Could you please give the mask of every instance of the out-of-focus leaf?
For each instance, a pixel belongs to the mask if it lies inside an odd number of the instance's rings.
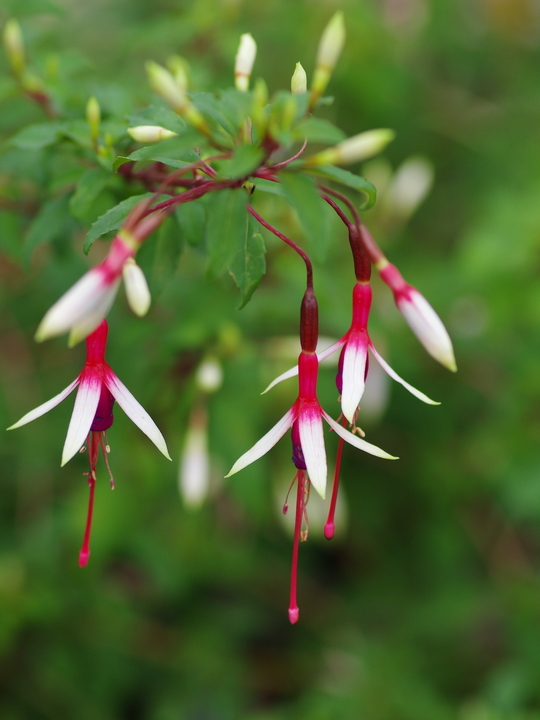
[[[324,177],[363,193],[367,198],[365,202],[359,206],[361,210],[366,210],[370,208],[375,204],[377,192],[375,187],[368,181],[364,178],[341,168],[329,165],[323,165],[316,168],[310,168],[309,172],[314,175]]]
[[[14,146],[22,149],[31,150],[35,150],[53,145],[61,140],[66,124],[61,122],[50,122],[26,126],[10,139],[9,143]]]
[[[286,195],[280,183],[261,178],[255,178],[253,182],[255,186],[255,190],[259,190],[266,193],[276,195],[283,197]]]
[[[137,254],[137,262],[144,271],[153,298],[157,297],[172,278],[178,266],[178,262],[184,245],[184,238],[176,216],[172,215],[145,241]]]
[[[186,124],[184,120],[170,108],[166,106],[149,106],[149,107],[128,115],[127,119],[130,127],[134,127],[142,125],[157,125],[178,133],[182,133],[186,129]]]
[[[76,191],[72,196],[69,204],[72,215],[78,219],[82,219],[86,214],[94,201],[105,188],[111,179],[111,174],[101,168],[95,168],[85,172],[78,183]]]
[[[206,234],[208,254],[207,273],[210,278],[215,278],[229,266],[241,245],[245,240],[248,222],[248,217],[246,209],[247,197],[246,192],[242,188],[234,190],[227,189],[214,194],[208,198],[207,207],[208,220],[207,221]]]
[[[201,241],[205,234],[206,216],[206,198],[199,198],[199,199],[181,204],[176,209],[175,214],[180,230],[183,239],[191,246],[197,246]]]
[[[264,156],[263,150],[247,143],[237,147],[234,151],[231,158],[216,164],[221,175],[226,178],[236,179],[246,177],[258,167]]]
[[[330,211],[327,205],[318,192],[314,182],[308,177],[294,173],[284,172],[282,176],[282,185],[285,197],[291,206],[296,212],[301,226],[305,234],[314,258],[320,261],[324,261],[331,239],[329,228]]]
[[[85,253],[87,254],[95,241],[103,235],[120,227],[127,216],[137,203],[153,195],[153,193],[145,193],[143,194],[130,197],[122,201],[103,215],[98,218],[92,225],[86,236],[83,247]]]
[[[308,142],[319,143],[337,144],[347,137],[345,133],[332,123],[324,119],[313,116],[302,121],[294,128],[293,135],[295,139],[300,141],[307,140]]]
[[[249,215],[244,238],[229,266],[229,272],[241,293],[241,302],[238,309],[242,308],[247,304],[266,271],[265,252],[265,246],[258,222]]]
[[[179,162],[186,165],[195,162],[200,159],[194,148],[200,144],[202,139],[200,134],[193,129],[189,129],[177,137],[161,141],[157,143],[143,147],[131,153],[128,158],[135,161],[156,161],[175,166],[172,161]]]
[[[28,258],[36,247],[57,237],[63,232],[69,222],[68,201],[67,196],[62,196],[45,202],[30,226],[24,242],[25,255]]]
[[[65,14],[65,9],[60,7],[58,4],[49,0],[24,0],[24,3],[19,0],[3,0],[2,7],[3,12],[8,16],[21,17],[44,14],[50,14],[61,15]]]

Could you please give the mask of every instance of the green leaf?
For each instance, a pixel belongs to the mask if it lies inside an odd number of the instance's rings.
[[[182,133],[186,128],[186,124],[184,120],[171,109],[166,106],[152,106],[128,115],[127,119],[130,127],[134,127],[144,125],[157,125],[178,133]]]
[[[24,241],[24,248],[26,257],[29,258],[35,248],[44,243],[52,240],[62,234],[65,230],[69,222],[68,203],[68,198],[66,195],[45,202],[31,224]]]
[[[130,161],[129,157],[123,156],[117,156],[112,164],[112,169],[114,173],[117,173],[119,168],[124,164]]]
[[[206,221],[206,203],[207,199],[203,197],[192,201],[180,204],[175,211],[175,215],[183,238],[190,246],[195,246],[199,245],[205,233]]]
[[[228,189],[216,193],[208,197],[207,208],[208,217],[206,229],[206,235],[208,255],[207,271],[209,278],[215,278],[222,272],[229,267],[240,246],[244,243],[247,230],[248,218],[246,209],[247,199],[246,192],[241,188],[236,190]]]
[[[254,178],[253,183],[255,187],[255,190],[259,190],[266,193],[276,195],[283,197],[285,196],[284,190],[280,183],[260,178]]]
[[[329,165],[324,165],[309,169],[310,174],[328,178],[348,187],[352,188],[360,192],[366,196],[366,200],[359,207],[360,210],[366,210],[370,208],[375,204],[377,192],[375,187],[368,181],[364,178],[344,169]]]
[[[257,169],[264,158],[264,154],[263,150],[250,144],[243,144],[234,149],[231,159],[223,160],[216,164],[220,175],[225,178],[236,179],[250,176],[248,175]]]
[[[309,245],[310,252],[317,261],[324,261],[331,240],[329,231],[330,209],[318,192],[313,180],[307,176],[295,173],[285,172],[281,175],[282,185],[287,201],[296,212],[301,226]]]
[[[71,214],[77,219],[83,219],[93,203],[106,187],[111,179],[111,174],[100,168],[95,168],[85,172],[78,183],[76,191],[72,196],[69,203]]]
[[[53,145],[61,140],[65,124],[60,122],[51,122],[27,126],[9,140],[9,144],[22,149],[31,150],[35,150]]]
[[[161,162],[176,167],[183,167],[199,160],[200,156],[194,150],[201,142],[201,135],[194,130],[190,129],[177,137],[161,141],[152,145],[143,147],[135,151],[128,156],[128,160],[139,161],[154,161]]]
[[[266,270],[265,254],[266,250],[259,223],[249,216],[244,238],[229,266],[229,272],[241,293],[241,303],[237,309],[243,308],[247,303],[258,286]]]
[[[327,143],[333,145],[339,143],[347,137],[345,133],[332,123],[324,119],[311,116],[299,123],[293,130],[293,137],[299,141],[307,140],[308,142],[319,143]]]
[[[153,196],[153,193],[146,193],[134,196],[127,198],[98,218],[92,225],[86,236],[83,247],[85,254],[87,254],[95,241],[103,235],[113,230],[117,230],[122,224],[130,212],[138,202]]]
[[[143,244],[137,255],[137,262],[143,270],[147,279],[152,297],[157,297],[173,277],[178,266],[179,259],[184,246],[184,239],[177,219],[174,214],[166,220]]]

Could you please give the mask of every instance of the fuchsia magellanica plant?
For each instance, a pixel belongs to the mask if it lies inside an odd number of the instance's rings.
[[[308,538],[308,501],[312,487],[324,499],[328,473],[324,422],[338,442],[328,518],[322,532],[332,539],[344,443],[384,460],[397,458],[366,440],[358,422],[371,354],[389,376],[426,404],[438,404],[399,376],[380,355],[370,338],[368,326],[372,300],[371,273],[373,266],[393,293],[398,309],[429,354],[452,371],[456,369],[452,344],[441,320],[420,292],[405,281],[395,266],[389,262],[362,221],[354,201],[328,184],[334,182],[368,196],[362,210],[375,200],[375,190],[368,181],[339,167],[378,155],[395,136],[388,128],[369,130],[345,139],[340,130],[312,117],[324,93],[345,42],[345,22],[339,11],[329,22],[320,40],[311,86],[300,62],[293,73],[290,93],[278,93],[274,102],[260,78],[250,91],[250,79],[256,56],[256,45],[251,35],[243,34],[234,67],[235,88],[222,98],[199,97],[189,91],[185,64],[178,57],[170,59],[168,69],[153,62],[146,63],[151,87],[169,107],[149,108],[149,123],[127,128],[118,156],[100,128],[100,105],[91,97],[87,107],[87,121],[98,168],[109,167],[128,188],[143,186],[145,191],[116,222],[99,231],[116,233],[105,259],[89,270],[47,311],[36,332],[38,342],[68,332],[70,347],[86,338],[86,361],[82,372],[66,389],[19,420],[12,428],[23,426],[46,413],[78,389],[62,455],[62,466],[84,447],[88,452],[89,507],[79,565],[88,564],[98,457],[101,450],[112,482],[108,460],[109,446],[106,434],[113,422],[113,409],[116,402],[167,458],[171,459],[161,431],[104,360],[109,326],[106,319],[123,278],[129,306],[139,316],[145,315],[151,306],[147,281],[135,258],[145,240],[186,204],[205,197],[204,216],[196,230],[206,237],[209,275],[230,272],[242,294],[242,305],[248,301],[265,272],[263,228],[294,251],[305,265],[307,279],[300,309],[300,352],[297,366],[280,376],[268,387],[298,374],[298,395],[286,414],[232,465],[228,478],[268,453],[290,429],[296,498],[288,619],[294,624],[299,618],[297,591],[299,544]],[[312,263],[307,251],[262,216],[257,208],[258,190],[282,196],[304,217],[314,208],[332,208],[344,225],[351,251],[355,277],[352,293],[352,317],[348,331],[327,349],[318,349],[319,310],[314,288]],[[336,381],[341,409],[336,419],[321,406],[317,393],[320,360],[340,351]],[[24,58],[19,30],[11,23],[4,41],[15,76],[24,91]],[[310,141],[337,143],[310,154]],[[133,141],[145,144],[143,155],[125,149]],[[191,416],[206,427],[202,406]],[[46,108],[54,108],[46,97],[37,100]],[[168,127],[155,124],[163,118]],[[151,143],[161,143],[155,153]]]

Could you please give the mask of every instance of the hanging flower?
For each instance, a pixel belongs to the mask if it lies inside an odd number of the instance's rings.
[[[105,432],[113,423],[113,409],[115,400],[128,416],[149,438],[167,459],[171,460],[163,435],[148,414],[105,361],[105,353],[108,331],[108,323],[103,319],[98,328],[86,338],[86,360],[83,370],[71,384],[56,396],[28,413],[8,429],[18,428],[40,417],[59,404],[78,386],[78,390],[62,453],[61,467],[65,465],[86,443],[88,447],[90,470],[89,474],[90,498],[86,534],[79,560],[81,567],[87,564],[89,553],[89,537],[92,514],[98,452],[101,447],[111,479],[111,485],[114,485],[107,459],[109,448]]]
[[[341,405],[343,414],[351,424],[354,424],[354,419],[364,391],[368,364],[368,349],[387,374],[423,402],[434,405],[439,404],[401,378],[378,353],[371,340],[367,330],[368,318],[371,306],[372,292],[369,284],[357,283],[353,290],[353,309],[351,326],[342,338],[317,355],[320,362],[341,348],[337,383],[341,396]],[[294,376],[298,373],[298,365],[278,377],[266,388],[265,393],[280,382]]]

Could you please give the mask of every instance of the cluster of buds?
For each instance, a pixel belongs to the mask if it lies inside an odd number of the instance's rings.
[[[320,40],[311,88],[304,68],[298,62],[291,80],[291,93],[281,94],[273,107],[263,80],[258,79],[250,93],[250,79],[256,56],[256,44],[250,34],[242,35],[234,67],[235,88],[228,100],[237,104],[237,124],[228,105],[223,123],[188,91],[187,65],[181,57],[170,58],[167,68],[150,61],[146,66],[152,89],[171,107],[156,120],[172,115],[172,130],[153,123],[127,128],[127,142],[155,143],[189,150],[189,161],[173,159],[171,171],[159,152],[152,166],[141,169],[135,160],[141,156],[120,157],[123,177],[143,183],[149,193],[134,206],[115,236],[105,259],[91,269],[48,310],[36,332],[38,342],[68,332],[70,347],[86,338],[86,363],[80,375],[60,394],[24,416],[13,428],[20,427],[46,413],[79,388],[62,455],[62,466],[84,447],[88,447],[90,493],[87,523],[79,561],[83,567],[88,561],[97,461],[100,448],[109,472],[107,431],[112,424],[115,401],[166,457],[170,459],[162,433],[104,360],[108,329],[106,318],[123,278],[129,307],[140,317],[147,313],[151,300],[146,278],[134,259],[143,242],[181,205],[206,196],[207,224],[220,238],[210,238],[208,244],[216,265],[234,275],[246,303],[265,271],[259,230],[263,226],[296,252],[305,264],[307,280],[300,311],[300,352],[297,366],[280,376],[268,387],[298,374],[298,395],[287,413],[249,450],[234,463],[227,478],[261,458],[290,430],[297,491],[289,611],[290,622],[298,622],[297,582],[299,543],[308,536],[308,503],[311,487],[324,499],[328,474],[324,422],[339,440],[332,493],[324,534],[328,539],[334,536],[334,518],[340,475],[343,442],[376,457],[389,460],[398,458],[367,441],[357,422],[371,354],[389,376],[426,404],[439,404],[401,378],[377,351],[367,330],[372,297],[370,282],[372,266],[391,290],[399,310],[427,351],[450,370],[456,370],[451,341],[439,317],[421,294],[390,264],[361,220],[356,207],[348,197],[322,184],[321,175],[356,189],[370,184],[333,165],[349,165],[380,153],[395,136],[392,130],[380,129],[363,132],[304,158],[311,114],[325,90],[346,39],[343,15],[339,12],[331,19]],[[288,173],[289,186],[296,173],[313,174],[308,183],[318,204],[331,206],[346,227],[356,279],[352,292],[352,321],[345,335],[327,349],[319,351],[319,311],[313,283],[313,268],[308,253],[254,210],[250,197],[257,185],[275,190],[284,173]],[[216,359],[205,358],[197,373],[198,393],[192,409],[179,475],[179,487],[187,505],[198,506],[207,494],[209,476],[206,398],[221,385],[221,371]],[[336,420],[322,408],[317,395],[319,361],[340,350],[336,381],[342,411]],[[24,50],[18,26],[6,26],[4,37],[15,76],[25,78]],[[86,111],[92,144],[100,161],[113,147],[100,145],[100,108],[92,97]],[[284,161],[286,147],[295,140],[302,146]],[[221,193],[226,202],[211,202]],[[282,150],[279,162],[274,159],[277,150]]]

